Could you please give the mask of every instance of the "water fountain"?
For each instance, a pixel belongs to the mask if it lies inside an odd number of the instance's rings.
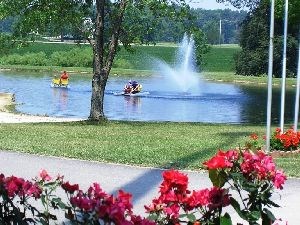
[[[199,75],[196,71],[195,56],[195,49],[193,36],[189,37],[185,34],[177,52],[176,57],[175,64],[172,66],[161,60],[156,60],[156,64],[159,69],[159,74],[163,77],[166,90],[173,91],[178,91],[185,94],[199,94],[200,90],[199,85],[200,87],[200,79]]]

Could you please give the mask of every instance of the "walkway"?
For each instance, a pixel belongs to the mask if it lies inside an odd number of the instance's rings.
[[[94,162],[53,157],[38,156],[27,154],[4,151],[0,151],[0,164],[1,166],[0,173],[3,173],[7,176],[12,175],[23,177],[29,179],[35,177],[42,168],[47,170],[50,175],[54,176],[58,174],[64,175],[65,181],[69,180],[72,183],[78,183],[83,190],[94,182],[98,182],[105,191],[114,194],[117,190],[122,189],[133,194],[134,213],[144,215],[144,205],[150,204],[153,197],[157,196],[158,188],[162,180],[161,174],[163,170],[151,168],[145,168],[103,163]],[[276,193],[274,201],[282,207],[275,210],[271,210],[281,217],[291,225],[299,225],[298,213],[300,212],[300,179],[289,179],[286,184],[283,191],[279,191],[280,195]],[[184,171],[188,176],[190,181],[189,190],[211,187],[211,184],[207,174],[199,172]],[[235,222],[240,221],[234,213],[230,209],[229,211]]]

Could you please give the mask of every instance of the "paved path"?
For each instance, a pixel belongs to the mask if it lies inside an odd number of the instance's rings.
[[[64,175],[66,181],[68,180],[72,183],[78,183],[82,189],[86,190],[86,188],[94,182],[98,182],[105,191],[110,193],[114,193],[120,189],[122,189],[133,194],[134,213],[144,215],[144,205],[150,204],[153,197],[157,196],[158,188],[162,180],[161,174],[163,170],[151,168],[144,168],[113,164],[102,163],[53,157],[38,156],[14,152],[0,151],[0,164],[1,166],[0,173],[4,173],[6,176],[13,175],[20,176],[28,179],[35,177],[42,168],[47,170],[49,174],[54,176],[58,174]],[[274,195],[274,201],[282,207],[273,211],[278,216],[289,222],[289,225],[300,225],[298,214],[300,211],[300,179],[289,179],[286,184],[283,190]],[[183,171],[188,175],[190,183],[189,190],[200,189],[207,187],[212,187],[207,174],[199,172]],[[238,218],[236,214],[229,209],[230,214],[234,218],[234,222],[241,222]]]

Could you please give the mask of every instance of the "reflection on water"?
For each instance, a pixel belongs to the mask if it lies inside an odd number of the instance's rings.
[[[63,111],[67,110],[68,106],[68,89],[66,88],[52,88],[52,91],[53,95],[52,100],[53,108],[56,108],[57,111]]]
[[[265,87],[248,87],[231,84],[203,82],[199,84],[199,93],[182,93],[179,91],[168,89],[164,80],[159,77],[150,77],[138,79],[143,86],[143,90],[151,93],[148,95],[139,97],[123,96],[116,96],[112,94],[115,92],[120,92],[125,84],[130,78],[128,77],[115,77],[113,76],[109,78],[105,93],[104,106],[105,115],[112,120],[158,121],[199,122],[228,123],[265,123],[266,117],[266,101],[267,91]],[[4,72],[0,72],[0,92],[10,92],[15,94],[17,105],[16,109],[23,113],[54,116],[59,117],[75,117],[86,118],[89,116],[91,93],[90,77],[81,75],[72,75],[70,79],[70,88],[66,89],[58,88],[51,88],[50,85],[53,74],[41,74]],[[286,101],[286,123],[292,122],[293,118],[294,96],[294,91],[287,90]],[[280,107],[280,90],[274,89],[273,94],[273,109],[272,114],[273,122],[278,123]]]

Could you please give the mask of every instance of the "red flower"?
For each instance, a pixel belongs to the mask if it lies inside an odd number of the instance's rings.
[[[250,135],[250,138],[254,140],[258,140],[258,135],[254,133]]]
[[[70,181],[63,183],[62,183],[61,187],[67,192],[71,194],[72,194],[76,191],[79,190],[79,185],[77,184],[72,185],[68,182]]]
[[[186,201],[186,203],[188,210],[192,210],[199,207],[204,206],[206,206],[209,202],[209,189],[202,189],[204,190],[197,191],[193,191],[191,195]]]
[[[226,189],[221,189],[217,187],[213,187],[209,192],[209,202],[208,206],[210,210],[213,210],[220,207],[225,207],[229,205],[230,203],[230,199]]]
[[[208,169],[219,169],[230,168],[233,166],[233,162],[238,159],[238,155],[237,151],[233,150],[230,150],[226,152],[219,150],[217,154],[209,160],[203,163],[207,168]]]
[[[187,175],[175,170],[168,170],[163,173],[163,177],[164,181],[162,183],[160,187],[160,191],[161,193],[165,193],[173,189],[178,193],[184,193],[187,191],[188,179]]]
[[[50,181],[52,179],[49,175],[47,171],[44,169],[40,170],[40,171],[39,175],[42,180],[45,181]]]

